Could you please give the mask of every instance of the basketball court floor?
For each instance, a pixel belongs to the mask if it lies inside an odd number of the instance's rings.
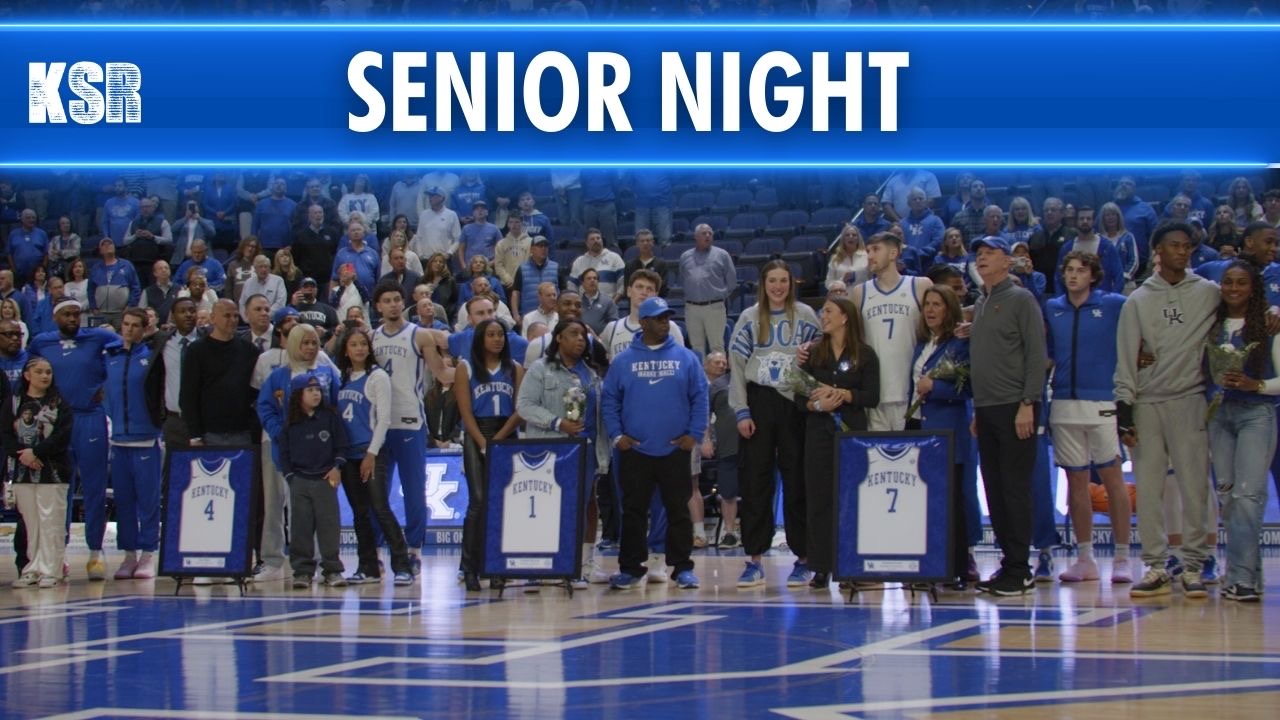
[[[1260,604],[1244,605],[1220,598],[1216,588],[1206,600],[1186,600],[1180,594],[1131,602],[1127,586],[1043,584],[1026,597],[997,599],[971,592],[942,594],[937,601],[892,586],[854,596],[784,587],[793,557],[784,552],[767,559],[768,586],[738,591],[741,551],[699,551],[696,559],[703,586],[694,592],[657,584],[622,594],[598,585],[569,597],[561,588],[468,594],[456,581],[457,551],[439,550],[426,556],[419,584],[398,589],[388,584],[290,591],[283,582],[254,587],[243,598],[233,585],[186,588],[175,598],[173,580],[86,582],[83,550],[72,555],[72,582],[53,590],[11,590],[12,554],[0,556],[0,716],[19,718],[557,718],[1092,718],[1274,718],[1280,715],[1280,589],[1273,584]],[[1280,555],[1268,549],[1264,563],[1269,577],[1280,577]],[[995,554],[978,554],[984,575],[996,565]]]

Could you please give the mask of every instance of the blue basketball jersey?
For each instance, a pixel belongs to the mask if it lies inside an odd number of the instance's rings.
[[[489,380],[485,382],[478,381],[474,368],[468,363],[468,367],[473,415],[478,418],[509,417],[514,414],[515,394],[514,371],[504,368],[490,374]]]
[[[372,439],[373,431],[371,420],[372,403],[365,391],[370,374],[366,373],[359,378],[347,382],[338,393],[338,408],[345,425],[350,443],[351,457],[363,456]]]

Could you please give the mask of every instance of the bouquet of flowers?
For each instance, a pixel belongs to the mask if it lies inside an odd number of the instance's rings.
[[[801,397],[808,397],[810,393],[821,385],[812,375],[793,364],[785,369],[783,373],[783,388]],[[850,429],[837,412],[831,412],[839,431],[849,431]]]
[[[564,410],[564,418],[573,422],[581,422],[585,414],[586,398],[586,394],[579,380],[575,377],[573,385],[567,389],[563,397]]]
[[[1223,388],[1224,377],[1228,372],[1241,373],[1249,356],[1258,346],[1257,342],[1250,342],[1242,348],[1235,347],[1228,339],[1220,344],[1208,343],[1206,349],[1206,355],[1211,379],[1217,388],[1207,410],[1206,423],[1211,419],[1223,401],[1225,392]],[[1224,337],[1226,332],[1224,328]]]
[[[946,380],[955,384],[957,393],[961,392],[969,378],[971,369],[968,363],[958,362],[951,354],[946,354],[939,361],[925,376],[933,380]],[[910,419],[918,411],[924,400],[924,396],[917,395],[906,412],[906,418]]]

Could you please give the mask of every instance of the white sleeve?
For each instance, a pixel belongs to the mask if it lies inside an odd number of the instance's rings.
[[[391,420],[391,390],[389,376],[385,371],[376,371],[371,373],[366,383],[366,393],[370,400],[371,407],[370,414],[370,426],[372,430],[372,436],[367,451],[371,454],[377,455],[384,443]]]
[[[1263,378],[1263,387],[1260,394],[1269,395],[1280,395],[1280,376],[1268,378]],[[1280,336],[1273,336],[1271,340],[1271,356],[1272,364],[1274,369],[1280,369]]]

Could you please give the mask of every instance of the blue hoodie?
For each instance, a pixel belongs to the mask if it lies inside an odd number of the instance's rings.
[[[1264,290],[1268,305],[1273,306],[1280,306],[1280,263],[1273,262],[1260,271],[1264,286]],[[1194,272],[1198,275],[1219,284],[1227,266],[1235,259],[1231,259],[1206,262],[1195,267]]]
[[[679,345],[669,336],[662,346],[653,350],[642,341],[642,333],[637,333],[632,345],[614,358],[605,379],[602,406],[605,425],[611,442],[625,434],[638,442],[633,449],[645,455],[662,458],[677,449],[672,440],[688,434],[700,442],[703,437],[709,420],[708,385],[698,357],[691,351]]]
[[[1117,341],[1121,309],[1125,302],[1125,296],[1095,288],[1080,307],[1076,308],[1065,294],[1048,301],[1046,309],[1047,351],[1054,364],[1052,387],[1054,400],[1114,401],[1114,377],[1117,361]]]
[[[937,253],[941,245],[945,231],[945,227],[941,219],[931,209],[926,208],[923,214],[917,218],[913,213],[901,219],[899,224],[903,232],[907,245],[918,250],[927,257]]]
[[[106,346],[106,380],[104,386],[106,407],[111,422],[112,442],[154,441],[162,432],[153,424],[146,402],[146,380],[151,364],[151,347],[146,343],[136,343],[127,351],[120,340]]]

